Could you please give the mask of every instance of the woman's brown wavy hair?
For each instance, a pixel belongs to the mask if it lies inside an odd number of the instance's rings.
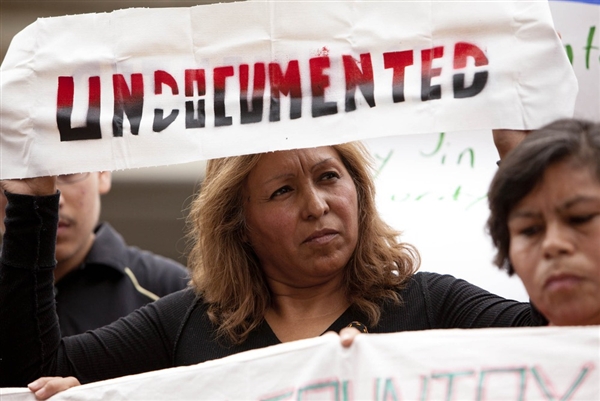
[[[229,340],[234,344],[242,343],[251,331],[261,323],[271,302],[271,294],[255,253],[245,240],[245,225],[243,187],[247,176],[261,158],[261,153],[210,160],[207,164],[206,175],[201,188],[190,206],[188,218],[188,236],[191,245],[188,264],[192,272],[192,285],[209,305],[208,310],[210,319],[218,328],[218,335]],[[379,321],[381,304],[387,300],[397,303],[402,302],[397,291],[418,269],[420,262],[419,254],[413,246],[398,241],[400,233],[389,226],[379,217],[375,202],[375,187],[372,177],[372,163],[370,155],[363,145],[357,142],[333,145],[353,179],[358,195],[359,223],[359,233],[357,246],[346,267],[344,280],[348,301],[368,316],[370,326],[375,326]]]

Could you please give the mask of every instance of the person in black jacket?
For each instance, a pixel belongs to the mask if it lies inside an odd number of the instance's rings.
[[[162,298],[101,329],[61,339],[53,309],[52,278],[58,195],[54,178],[44,178],[1,182],[8,198],[5,241],[0,266],[0,319],[5,327],[0,333],[0,351],[3,355],[0,374],[0,386],[23,386],[40,376],[73,376],[83,383],[176,366],[195,364],[248,350],[316,336],[352,325],[374,334],[429,329],[521,326],[546,324],[529,304],[507,300],[451,276],[418,272],[419,258],[416,248],[399,240],[399,232],[388,226],[377,213],[370,158],[365,148],[357,142],[316,148],[290,150],[209,160],[203,186],[193,201],[189,216],[193,246],[188,259],[192,275],[192,288]],[[26,242],[31,251],[18,246]]]
[[[62,336],[73,335],[104,326],[165,295],[186,288],[189,277],[187,269],[182,265],[170,259],[127,245],[122,237],[106,222],[99,224],[101,196],[109,192],[111,185],[111,172],[95,172],[57,176],[57,186],[60,191],[55,257],[57,262],[54,272],[57,312]],[[4,220],[4,206],[0,210],[0,221]],[[0,197],[5,201],[4,193]],[[4,225],[0,223],[0,232]]]

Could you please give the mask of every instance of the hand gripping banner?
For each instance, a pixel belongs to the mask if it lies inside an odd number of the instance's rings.
[[[534,129],[557,118],[572,116],[577,88],[576,79],[553,25],[547,1],[464,2],[427,0],[415,2],[344,1],[302,2],[251,2],[205,5],[188,8],[138,9],[40,19],[15,36],[1,68],[0,175],[2,179],[175,164],[232,155],[315,146],[390,135],[499,128]]]

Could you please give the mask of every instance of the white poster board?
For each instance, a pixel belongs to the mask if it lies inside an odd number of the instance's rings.
[[[367,142],[376,155],[378,165],[383,167],[377,178],[378,206],[390,224],[404,232],[403,239],[417,246],[423,258],[422,270],[451,274],[507,298],[528,301],[527,293],[517,276],[510,278],[491,263],[494,253],[491,240],[483,228],[489,215],[486,196],[488,186],[497,168],[498,154],[493,144],[491,131],[463,131],[371,139]],[[553,1],[549,3],[556,29],[561,35],[563,44],[575,71],[579,84],[579,90],[574,116],[600,122],[600,0],[582,1]]]

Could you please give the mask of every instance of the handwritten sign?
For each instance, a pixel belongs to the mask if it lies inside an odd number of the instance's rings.
[[[577,84],[552,22],[546,2],[507,1],[503,2],[348,2],[253,2],[166,9],[128,9],[105,14],[90,14],[40,19],[15,37],[2,65],[2,104],[0,126],[1,179],[85,171],[109,170],[180,163],[223,156],[320,145],[391,135],[492,128],[536,128],[559,116],[572,116]],[[231,29],[233,17],[244,20]]]
[[[252,351],[189,367],[182,367],[124,377],[74,388],[56,396],[53,401],[110,399],[115,400],[259,400],[264,401],[287,400],[322,400],[343,401],[366,400],[382,401],[405,400],[503,400],[597,400],[600,395],[600,327],[550,328],[455,330],[438,330],[377,335],[373,334],[359,336],[349,349],[342,348],[339,337],[333,334]],[[33,395],[23,390],[3,389],[2,401],[34,401]]]
[[[498,154],[493,144],[491,131],[468,131],[399,136],[366,140],[366,144],[374,156],[376,164],[377,208],[385,221],[403,233],[401,239],[416,246],[422,257],[421,270],[452,274],[499,295],[512,299],[527,301],[529,297],[519,279],[508,275],[492,265],[494,251],[490,238],[485,234],[484,226],[489,214],[486,196],[489,182],[497,169]]]
[[[423,259],[422,270],[452,274],[504,297],[525,301],[530,299],[518,277],[510,277],[492,265],[494,251],[489,236],[485,233],[484,226],[489,214],[486,195],[490,181],[497,169],[496,162],[499,158],[489,130],[473,130],[460,132],[443,132],[370,139],[366,141],[376,157],[378,169],[377,179],[378,208],[389,224],[403,231],[402,239],[417,246]],[[596,0],[594,5],[581,2],[550,1],[549,5],[552,13],[556,30],[561,34],[564,50],[571,61],[579,83],[579,91],[576,102],[575,116],[600,122],[600,3]]]
[[[556,28],[561,34],[565,50],[576,74],[579,84],[579,91],[576,101],[575,116],[596,121],[600,120],[600,68],[600,0],[589,0],[585,2],[580,1],[576,2],[553,1],[549,3],[554,20]]]

